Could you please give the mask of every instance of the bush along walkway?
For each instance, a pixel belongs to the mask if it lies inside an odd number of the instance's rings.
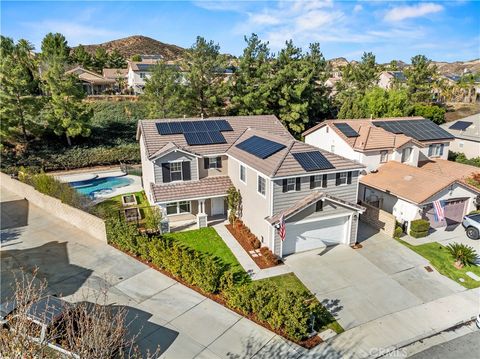
[[[225,252],[219,242],[214,245],[217,249],[213,252],[210,248],[202,246],[202,237],[212,235],[213,228],[149,237],[142,235],[132,226],[116,218],[107,219],[107,236],[109,243],[208,297],[296,343],[306,347],[312,347],[322,341],[318,336],[310,336],[313,331],[319,332],[329,327],[339,332],[343,330],[332,316],[304,286],[295,276],[290,275],[284,279],[277,277],[260,281],[252,282],[246,272],[236,265],[237,261],[228,258],[234,257],[230,251]],[[228,249],[220,238],[220,243]]]

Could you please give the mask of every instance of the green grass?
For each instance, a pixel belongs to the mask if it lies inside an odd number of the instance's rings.
[[[180,232],[169,233],[162,235],[166,238],[170,238],[179,242],[190,248],[206,254],[213,255],[231,267],[229,268],[237,272],[238,271],[244,271],[239,262],[225,243],[217,233],[214,228],[210,227],[200,229]]]
[[[422,245],[414,246],[402,240],[398,239],[398,241],[420,255],[427,259],[436,270],[443,275],[455,281],[465,287],[470,289],[480,287],[480,283],[467,276],[466,272],[472,272],[479,276],[480,276],[480,267],[474,265],[470,266],[466,266],[461,269],[454,268],[454,259],[449,253],[447,248],[436,242],[423,244]],[[464,279],[464,282],[459,281],[460,277]]]
[[[270,283],[278,286],[282,290],[289,290],[302,292],[303,291],[310,293],[313,296],[309,290],[305,286],[296,275],[292,273],[282,275],[268,278],[260,280],[257,282]],[[325,322],[318,328],[315,329],[318,331],[322,331],[327,329],[331,329],[337,333],[342,333],[344,330],[341,325],[337,322],[331,313],[325,318]],[[318,302],[317,298],[314,300]]]

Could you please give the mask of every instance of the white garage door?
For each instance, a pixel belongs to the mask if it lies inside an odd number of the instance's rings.
[[[348,216],[306,222],[287,223],[286,228],[286,238],[283,244],[283,255],[286,255],[298,252],[305,251],[346,242],[347,233],[346,229],[348,221]]]

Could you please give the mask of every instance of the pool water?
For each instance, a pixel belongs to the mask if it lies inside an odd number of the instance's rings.
[[[71,183],[72,187],[76,189],[80,193],[86,196],[93,197],[97,194],[101,194],[112,193],[113,189],[127,186],[133,183],[133,179],[124,177],[104,177],[106,178],[101,178],[78,182]]]

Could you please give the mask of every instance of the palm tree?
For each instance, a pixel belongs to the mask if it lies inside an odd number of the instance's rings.
[[[477,254],[473,247],[464,244],[458,243],[452,243],[447,246],[447,249],[451,255],[455,260],[455,267],[460,269],[467,265],[474,265],[477,258]]]

